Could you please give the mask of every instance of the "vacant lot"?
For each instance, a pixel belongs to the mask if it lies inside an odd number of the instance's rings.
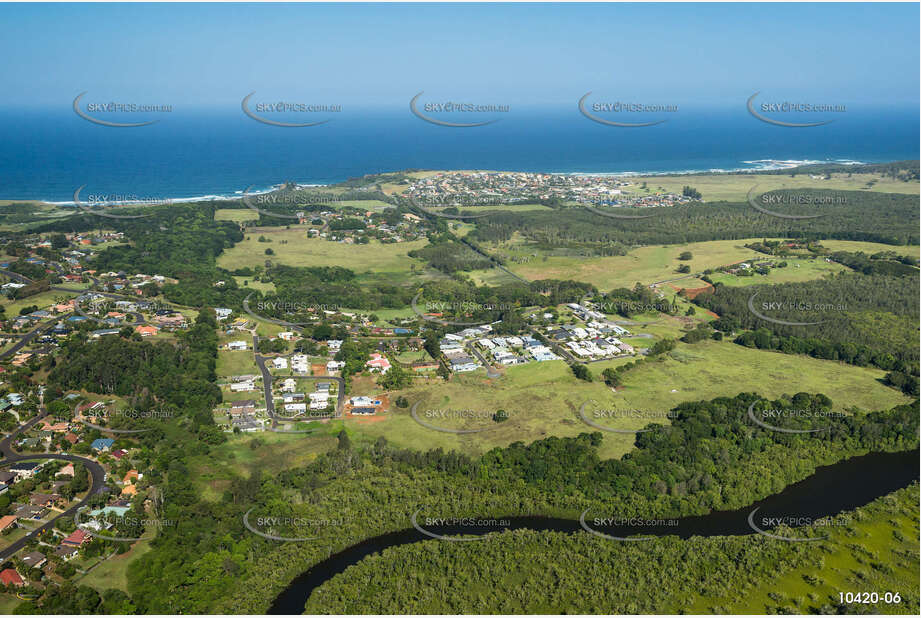
[[[626,190],[641,195],[665,192],[681,193],[683,186],[692,186],[701,192],[703,201],[707,202],[720,201],[746,201],[749,190],[757,184],[757,193],[782,189],[797,189],[860,190],[887,193],[919,194],[919,184],[915,182],[905,182],[884,178],[877,174],[860,174],[834,173],[829,180],[810,178],[809,174],[799,174],[791,178],[790,174],[780,175],[726,174],[710,175],[690,175],[637,177],[628,179],[633,185]],[[868,190],[867,186],[870,181],[875,181]],[[645,181],[647,189],[640,189]]]
[[[424,270],[423,261],[408,257],[408,252],[422,247],[429,243],[425,239],[402,243],[382,244],[373,240],[367,245],[346,244],[318,238],[307,238],[305,228],[249,228],[245,240],[222,254],[218,260],[218,266],[232,270],[248,266],[264,265],[265,261],[294,266],[339,266],[351,269],[359,275],[397,279],[410,275],[413,266],[419,272]],[[258,242],[259,237],[269,238],[273,242]],[[275,255],[265,255],[266,249],[272,249]]]
[[[523,261],[519,264],[509,260],[508,269],[529,280],[553,278],[578,280],[594,284],[603,292],[620,287],[632,288],[637,281],[646,284],[680,278],[688,276],[676,272],[678,265],[689,264],[692,273],[740,262],[762,261],[772,258],[743,246],[763,239],[722,240],[674,245],[640,247],[623,256],[604,257],[548,256],[526,245],[518,238],[489,250]],[[789,267],[773,271],[769,277],[771,282],[799,281],[820,278],[827,273],[846,270],[839,265],[826,263],[820,258],[813,264],[806,260],[788,260]],[[918,247],[893,246],[852,241],[822,241],[823,245],[835,250],[862,251],[869,253],[885,250],[917,255]],[[680,261],[677,256],[686,251],[692,252],[692,260]],[[691,288],[697,284],[689,279],[686,283]],[[749,285],[744,278],[740,284]],[[767,282],[763,276],[760,282]],[[674,285],[682,286],[680,281]]]
[[[755,239],[743,240],[713,241],[676,245],[640,247],[631,251],[626,256],[598,257],[587,257],[571,256],[565,257],[545,256],[519,243],[501,246],[499,252],[530,260],[524,263],[508,263],[508,269],[529,280],[544,279],[570,279],[591,283],[604,292],[619,287],[631,288],[638,282],[645,284],[686,276],[676,272],[678,265],[688,264],[693,272],[700,272],[706,269],[743,261],[749,261],[766,257],[743,246]],[[685,251],[691,251],[693,258],[687,261],[678,260],[678,256]]]
[[[341,422],[327,423],[312,423],[317,426],[316,434],[288,434],[269,432],[236,435],[230,434],[228,442],[212,448],[207,455],[193,456],[190,461],[191,479],[202,492],[203,496],[210,500],[218,500],[233,478],[247,478],[257,468],[271,475],[285,469],[303,465],[313,460],[319,454],[334,448],[337,442],[335,435],[341,428]]]
[[[255,211],[248,208],[243,208],[241,209],[219,209],[215,211],[214,218],[215,221],[229,221],[240,222],[256,220],[261,216]]]
[[[878,383],[885,372],[804,357],[747,349],[732,343],[707,341],[692,345],[681,344],[661,361],[653,361],[624,374],[624,387],[615,393],[598,379],[603,368],[629,362],[625,359],[589,365],[597,380],[590,384],[576,379],[562,360],[506,368],[502,378],[486,379],[485,370],[454,376],[449,383],[412,387],[400,392],[410,403],[421,402],[416,412],[424,421],[443,427],[458,429],[486,429],[477,433],[461,435],[427,429],[411,419],[410,410],[392,406],[386,421],[364,424],[346,423],[356,434],[372,440],[381,435],[401,446],[422,450],[439,447],[475,454],[519,440],[527,443],[550,435],[571,436],[594,430],[577,419],[580,405],[593,398],[600,407],[645,411],[647,415],[661,415],[680,403],[755,391],[770,398],[802,391],[825,393],[834,400],[836,410],[852,406],[879,410],[908,400],[899,393]],[[633,448],[634,434],[606,433],[602,451],[603,457],[618,457]],[[633,417],[609,421],[612,428],[636,430],[648,422]],[[509,414],[509,420],[497,424],[489,417],[500,408]],[[587,415],[594,409],[589,405]]]

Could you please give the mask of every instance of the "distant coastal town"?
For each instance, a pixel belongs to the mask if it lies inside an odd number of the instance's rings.
[[[631,182],[622,177],[603,175],[587,175],[509,172],[442,172],[416,181],[404,192],[404,196],[421,205],[436,206],[463,206],[524,203],[573,203],[604,206],[639,207],[652,207],[669,206],[690,201],[698,196],[669,193],[648,193],[644,182]]]

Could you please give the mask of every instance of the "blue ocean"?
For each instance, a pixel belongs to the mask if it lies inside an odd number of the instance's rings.
[[[758,121],[740,104],[732,107],[683,109],[661,125],[639,128],[610,127],[581,116],[576,106],[512,109],[490,126],[458,128],[429,124],[413,115],[408,107],[345,109],[323,125],[296,128],[269,126],[245,116],[238,105],[215,109],[175,107],[170,113],[156,115],[157,124],[133,128],[102,127],[77,116],[71,108],[0,110],[0,199],[70,202],[78,186],[87,192],[166,199],[238,195],[249,186],[258,191],[286,181],[308,184],[327,184],[370,173],[410,169],[475,169],[570,173],[684,172],[773,168],[785,162],[878,162],[919,158],[917,107],[857,109],[836,116],[830,125],[806,128],[781,127]]]

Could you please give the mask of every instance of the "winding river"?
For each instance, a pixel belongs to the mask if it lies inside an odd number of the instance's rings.
[[[776,494],[743,508],[672,520],[663,525],[635,527],[595,525],[595,518],[611,518],[615,513],[587,513],[585,520],[590,527],[600,533],[617,537],[674,535],[683,538],[756,534],[750,523],[752,512],[757,508],[757,523],[767,518],[801,518],[815,520],[859,507],[918,480],[919,470],[919,451],[915,450],[893,453],[873,453],[848,459],[832,465],[817,468],[814,474]],[[415,528],[407,529],[371,538],[350,547],[317,564],[293,580],[272,604],[268,614],[302,614],[306,600],[315,589],[364,558],[388,548],[433,539]],[[527,529],[543,531],[584,532],[580,519],[564,519],[534,516],[520,517],[495,517],[509,522],[506,526],[425,526],[425,517],[446,517],[445,513],[429,513],[421,512],[417,521],[430,533],[438,535],[481,535],[505,529]]]

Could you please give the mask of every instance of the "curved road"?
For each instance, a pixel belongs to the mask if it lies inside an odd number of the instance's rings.
[[[14,354],[27,345],[39,335],[51,330],[55,326],[58,321],[65,319],[72,314],[68,313],[62,315],[57,318],[39,326],[26,334],[16,335],[21,339],[5,351],[0,354],[0,361]]]
[[[254,358],[263,378],[263,390],[267,413],[271,420],[273,428],[277,427],[279,421],[295,421],[318,420],[332,417],[325,416],[321,417],[288,417],[276,416],[272,394],[273,377],[266,365],[267,358],[258,354],[257,349],[259,337],[253,334],[253,343]],[[345,391],[345,382],[344,378],[333,376],[290,376],[296,378],[320,381],[336,381],[338,385],[336,416],[341,416],[343,412],[346,398]]]
[[[0,463],[1,468],[20,461],[53,459],[79,463],[87,468],[93,481],[84,499],[0,551],[0,563],[8,559],[21,549],[32,539],[54,526],[55,522],[62,518],[71,517],[95,495],[100,493],[104,485],[105,471],[99,463],[93,460],[73,455],[68,455],[57,453],[43,453],[25,455],[16,453],[11,446],[16,436],[34,426],[48,414],[43,406],[38,415],[17,428],[0,442],[0,454],[3,458]]]

